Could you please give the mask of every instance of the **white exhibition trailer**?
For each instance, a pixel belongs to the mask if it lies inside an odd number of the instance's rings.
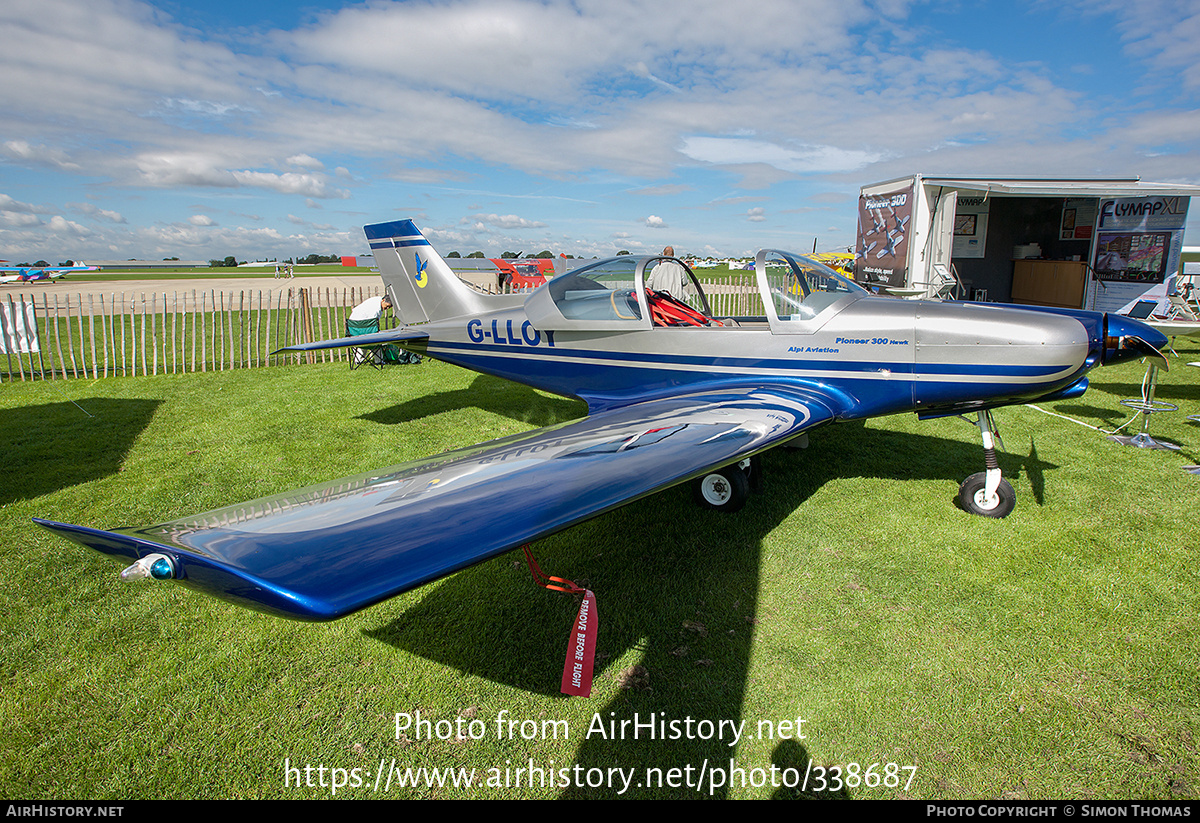
[[[900,296],[953,298],[1092,309],[1102,311],[1124,311],[1139,299],[1159,299],[1165,307],[1166,295],[1175,289],[1182,258],[1184,232],[1190,196],[1200,195],[1200,186],[1144,182],[1139,179],[1013,179],[954,176],[924,176],[919,174],[865,186],[860,190],[855,274],[858,280]]]

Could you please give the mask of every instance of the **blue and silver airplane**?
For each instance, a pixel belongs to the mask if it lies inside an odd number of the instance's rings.
[[[95,271],[99,268],[81,263],[79,265],[65,266],[32,266],[14,267],[0,266],[0,272],[7,273],[0,276],[0,284],[6,284],[12,282],[31,282],[48,279],[52,280],[60,278],[71,272],[86,271]]]
[[[38,519],[40,524],[87,547],[134,562],[121,576],[166,579],[259,610],[308,621],[338,618],[676,484],[691,482],[700,503],[716,510],[737,511],[751,493],[758,455],[825,424],[908,411],[927,417],[976,413],[984,445],[985,469],[962,483],[958,500],[966,511],[998,518],[1010,513],[1016,497],[995,461],[991,408],[1082,395],[1090,368],[1138,357],[1158,357],[1166,337],[1129,318],[1095,313],[878,298],[820,263],[782,250],[759,251],[745,316],[715,316],[702,286],[680,260],[624,256],[597,261],[556,277],[530,294],[484,295],[459,280],[411,220],[364,227],[401,326],[374,334],[295,346],[291,350],[388,344],[588,403],[585,418],[441,455],[144,528],[108,531]],[[650,291],[644,286],[655,266],[683,267],[682,294]]]

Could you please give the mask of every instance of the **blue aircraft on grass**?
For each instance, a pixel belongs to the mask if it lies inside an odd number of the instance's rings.
[[[1138,357],[1158,357],[1166,336],[1120,315],[876,297],[818,262],[787,251],[761,250],[755,258],[756,306],[745,316],[715,316],[699,281],[678,259],[624,256],[597,261],[554,278],[530,294],[483,295],[460,281],[410,220],[364,227],[401,326],[374,334],[295,346],[290,351],[395,343],[413,352],[587,402],[585,418],[453,452],[144,528],[108,531],[38,519],[40,524],[76,542],[135,562],[121,576],[168,579],[248,607],[298,619],[323,620],[340,617],[674,485],[692,481],[698,502],[716,510],[737,511],[750,493],[760,452],[795,440],[824,424],[907,411],[926,417],[977,413],[987,469],[964,480],[959,503],[968,512],[1000,518],[1011,512],[1016,496],[995,461],[991,408],[1082,395],[1090,368]],[[644,285],[656,266],[683,267],[682,294],[649,291]]]

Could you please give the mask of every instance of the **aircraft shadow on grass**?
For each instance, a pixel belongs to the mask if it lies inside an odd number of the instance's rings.
[[[116,473],[129,450],[149,423],[161,401],[150,399],[85,398],[74,402],[67,401],[0,410],[0,441],[6,443],[5,466],[0,472],[0,505],[37,497]]]
[[[828,480],[841,477],[947,480],[947,507],[960,479],[978,470],[979,450],[975,443],[866,428],[858,422],[818,428],[806,450],[777,448],[761,456],[766,487],[736,515],[704,511],[693,503],[688,483],[648,497],[533,544],[532,551],[545,573],[569,578],[596,591],[599,628],[595,672],[598,686],[614,680],[622,687],[608,704],[594,707],[602,721],[655,717],[668,720],[700,719],[740,721],[759,614],[757,599],[763,539]],[[367,636],[466,673],[535,694],[557,695],[568,637],[579,600],[535,586],[520,552],[512,552],[457,573],[430,588],[420,601]],[[573,763],[555,764],[555,768],[607,769],[617,765],[643,776],[647,769],[698,768],[703,762],[728,767],[738,750],[725,739],[650,742],[592,737],[579,744]],[[1041,505],[1045,470],[1056,467],[1040,460],[1032,442],[1029,456],[999,454],[1006,476],[1025,471]],[[777,746],[772,759],[803,769],[810,755],[802,745]],[[448,401],[438,396],[405,404],[403,414],[418,417]],[[614,797],[616,787],[567,789],[563,798]],[[622,796],[650,796],[661,790],[634,786]],[[762,719],[787,720],[787,706],[779,718],[745,718],[749,728]],[[728,797],[729,787],[716,786],[711,796]],[[938,454],[934,462],[913,458],[917,454]],[[571,740],[582,740],[584,730],[571,728]],[[698,796],[693,790],[678,790],[681,796]],[[778,796],[812,797],[795,791]]]
[[[1079,419],[1088,425],[1113,426],[1117,425],[1129,416],[1128,410],[1123,406],[1103,407],[1086,404],[1059,404],[1052,408],[1056,413]]]
[[[541,428],[581,417],[587,413],[585,402],[541,394],[529,387],[486,375],[477,375],[468,388],[417,397],[404,403],[362,415],[358,418],[385,425],[405,424],[444,413],[459,411],[464,408],[478,408]]]

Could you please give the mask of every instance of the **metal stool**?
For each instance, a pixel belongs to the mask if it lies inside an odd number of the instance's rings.
[[[1179,446],[1152,438],[1148,431],[1150,416],[1155,413],[1178,410],[1178,405],[1154,399],[1159,367],[1158,363],[1153,359],[1149,361],[1147,375],[1143,382],[1146,389],[1143,398],[1125,399],[1119,400],[1120,404],[1135,411],[1135,417],[1128,422],[1134,421],[1138,414],[1142,416],[1141,432],[1131,436],[1110,434],[1109,439],[1123,445],[1132,445],[1140,448],[1180,450]]]

